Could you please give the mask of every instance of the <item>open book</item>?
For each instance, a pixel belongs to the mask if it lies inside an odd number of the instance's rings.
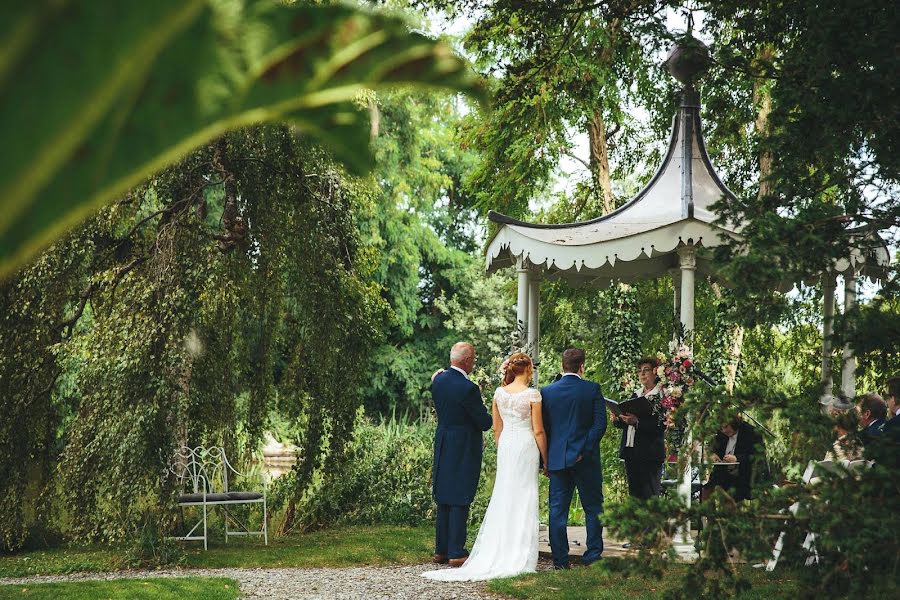
[[[624,413],[631,414],[641,419],[649,419],[653,414],[651,403],[647,397],[641,396],[617,402],[610,399],[606,399],[607,406],[609,407],[610,411],[617,415]]]

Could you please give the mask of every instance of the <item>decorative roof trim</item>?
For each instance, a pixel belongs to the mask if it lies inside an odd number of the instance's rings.
[[[614,266],[621,262],[630,262],[672,253],[681,245],[693,245],[711,248],[720,245],[722,236],[735,238],[736,234],[715,225],[694,219],[688,219],[671,223],[661,227],[615,240],[591,244],[587,246],[568,246],[529,239],[517,230],[504,228],[486,249],[486,269],[489,273],[508,266],[517,257],[540,270],[549,269],[551,265],[560,270],[574,269],[579,272],[584,268],[591,270]],[[587,253],[583,248],[591,248]]]

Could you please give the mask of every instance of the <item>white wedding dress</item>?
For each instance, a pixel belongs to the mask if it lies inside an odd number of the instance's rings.
[[[514,576],[522,572],[535,572],[538,558],[538,483],[539,451],[533,435],[531,420],[532,403],[541,401],[540,392],[531,388],[510,394],[501,387],[497,389],[494,396],[503,424],[497,450],[497,470],[491,499],[468,560],[459,568],[448,568],[426,572],[421,575],[430,579],[446,581],[472,581]]]

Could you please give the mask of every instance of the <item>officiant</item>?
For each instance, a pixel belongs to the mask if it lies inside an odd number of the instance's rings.
[[[644,357],[637,362],[638,376],[641,386],[632,396],[630,401],[645,396],[657,410],[652,413],[641,416],[629,413],[623,408],[621,414],[613,413],[613,425],[622,430],[619,455],[624,462],[630,496],[641,499],[647,499],[661,494],[661,480],[665,449],[664,436],[666,429],[664,420],[659,417],[661,395],[658,383],[657,371],[659,364],[656,358]]]

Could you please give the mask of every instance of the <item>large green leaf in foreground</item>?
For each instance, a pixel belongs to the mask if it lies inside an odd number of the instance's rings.
[[[88,214],[192,149],[230,130],[251,124],[276,121],[288,122],[327,146],[352,172],[363,173],[371,167],[368,119],[354,101],[362,90],[400,84],[413,84],[462,91],[484,99],[475,75],[447,44],[411,32],[398,20],[344,6],[315,6],[255,0],[153,0],[146,2],[122,2],[118,0],[13,0],[0,7],[0,131],[4,132],[0,165],[0,277],[4,277]]]

